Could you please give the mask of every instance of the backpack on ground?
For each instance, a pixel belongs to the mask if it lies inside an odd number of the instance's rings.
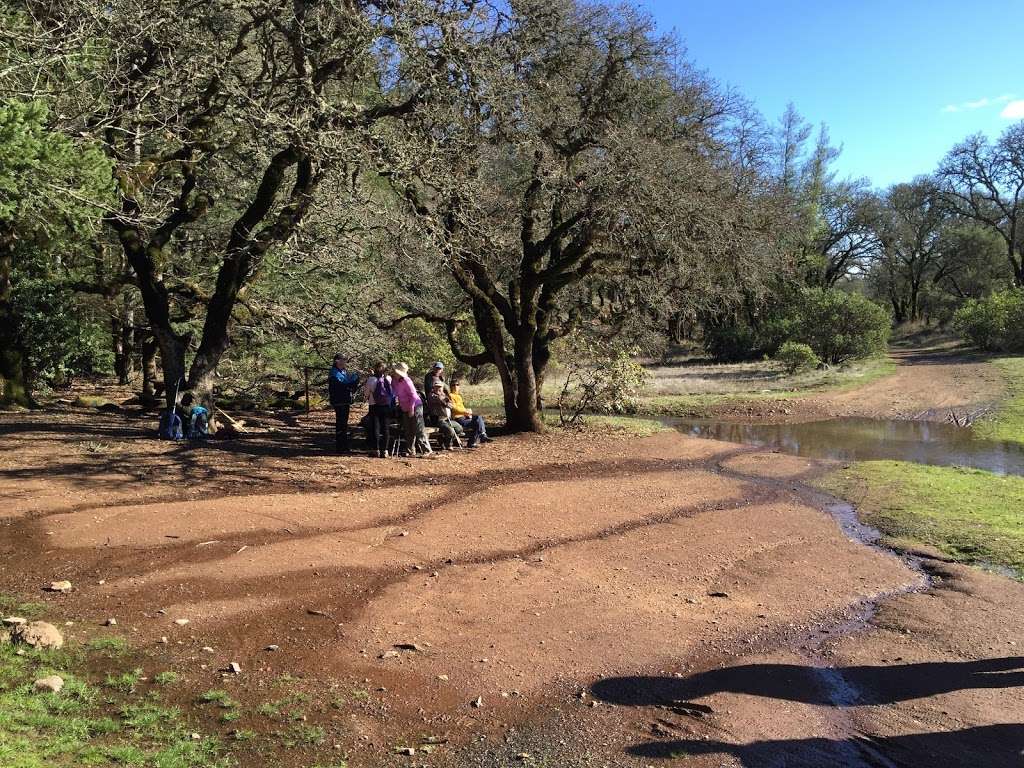
[[[183,435],[182,421],[176,410],[172,409],[162,412],[160,419],[158,431],[160,439],[175,440],[182,439]]]
[[[194,406],[192,410],[188,435],[189,439],[204,439],[209,437],[209,412],[204,406]]]

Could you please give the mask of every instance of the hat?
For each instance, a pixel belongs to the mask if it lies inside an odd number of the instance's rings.
[[[432,369],[441,370],[445,369],[444,368],[444,364],[440,361],[438,361],[433,364]]]
[[[440,380],[436,380],[433,384],[433,388],[442,388],[444,387],[444,383]]]
[[[407,364],[403,362],[398,362],[393,367],[394,372],[405,376],[408,372],[409,368]]]

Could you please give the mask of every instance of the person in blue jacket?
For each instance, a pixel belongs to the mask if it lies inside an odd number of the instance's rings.
[[[351,370],[347,369],[348,361],[345,356],[339,354],[334,357],[334,363],[328,375],[328,385],[329,401],[335,412],[335,434],[337,451],[344,454],[350,452],[350,437],[348,425],[350,408],[354,398],[354,393],[359,389],[360,374],[358,370]]]

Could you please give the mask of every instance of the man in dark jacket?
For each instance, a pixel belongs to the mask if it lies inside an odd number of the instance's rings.
[[[350,407],[353,401],[354,395],[359,386],[360,375],[358,370],[347,370],[348,359],[339,353],[334,359],[334,364],[328,375],[328,384],[329,400],[335,411],[336,416],[335,425],[336,448],[339,453],[350,453],[350,438],[348,426]]]

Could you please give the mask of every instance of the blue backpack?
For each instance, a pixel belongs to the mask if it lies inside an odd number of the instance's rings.
[[[182,439],[183,435],[183,430],[181,418],[174,409],[162,412],[160,419],[158,432],[161,439],[174,440]]]
[[[189,439],[204,439],[209,437],[209,412],[204,406],[194,406],[192,410],[188,434]]]

